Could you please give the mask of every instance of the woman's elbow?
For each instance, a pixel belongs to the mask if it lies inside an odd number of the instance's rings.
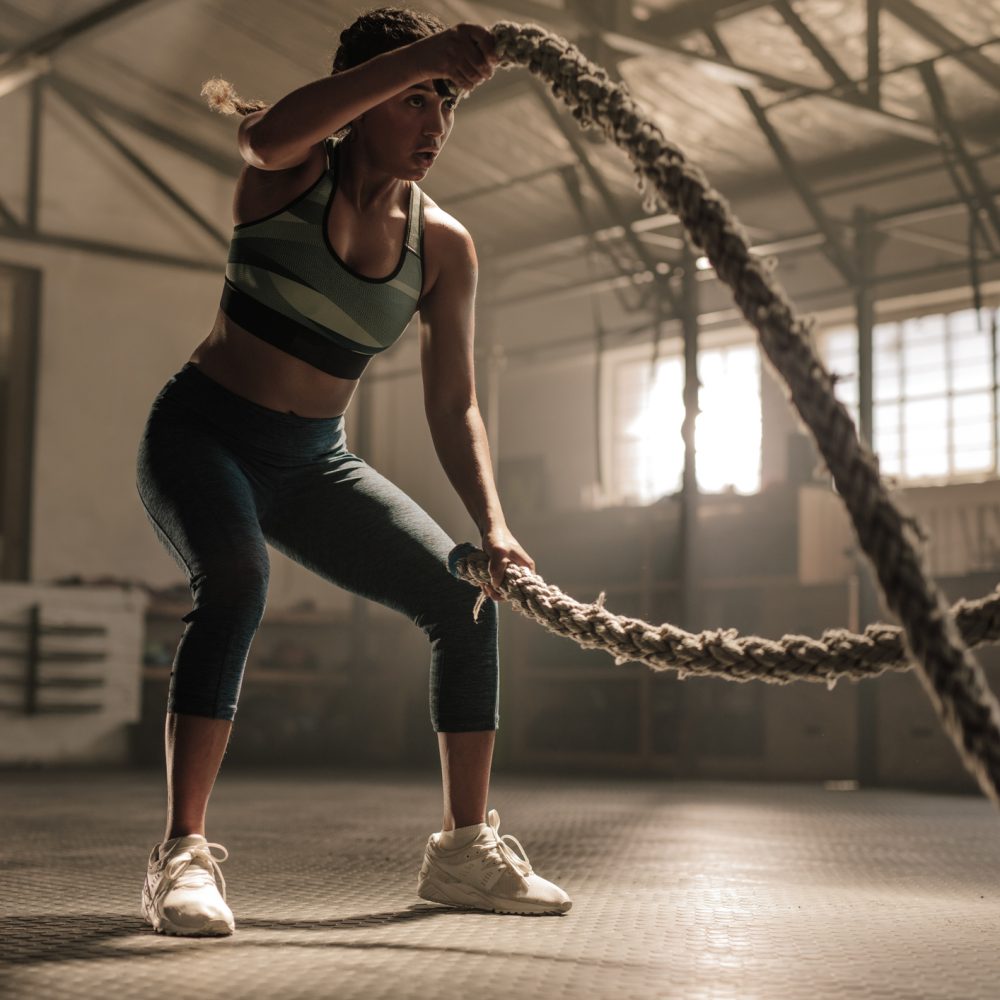
[[[258,127],[261,120],[266,113],[266,109],[261,109],[245,116],[238,125],[237,141],[239,152],[244,161],[250,165],[259,169],[268,169],[267,163],[262,150],[262,130]]]
[[[238,137],[239,150],[242,157],[249,165],[262,170],[280,170],[299,165],[307,160],[311,151],[311,147],[298,145],[291,149],[287,142],[277,144],[270,139],[266,119],[267,108],[249,115],[240,123]]]

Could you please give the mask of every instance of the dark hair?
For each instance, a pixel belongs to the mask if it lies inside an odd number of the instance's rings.
[[[340,34],[340,44],[332,62],[331,73],[352,68],[376,56],[447,29],[447,25],[435,14],[410,8],[393,7],[389,6],[367,10],[358,16],[356,20]]]
[[[331,74],[355,67],[377,56],[447,29],[447,25],[435,14],[411,8],[386,6],[363,11],[352,24],[340,33],[340,44],[332,60]],[[246,115],[270,106],[261,100],[245,101],[238,96],[232,84],[225,80],[214,78],[203,83],[201,92],[211,107],[221,113]],[[351,127],[349,123],[334,134],[340,138],[350,132]]]

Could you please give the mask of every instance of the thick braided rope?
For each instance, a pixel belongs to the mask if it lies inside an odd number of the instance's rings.
[[[491,27],[501,68],[520,64],[545,81],[585,129],[595,124],[632,159],[646,209],[655,210],[657,195],[679,218],[732,293],[744,316],[757,329],[764,352],[788,385],[790,397],[817,443],[848,510],[862,549],[873,564],[889,607],[899,617],[921,681],[957,751],[985,794],[1000,807],[1000,706],[987,685],[982,670],[963,645],[941,593],[925,571],[916,544],[917,526],[896,508],[880,478],[873,454],[859,438],[850,415],[834,395],[832,379],[810,344],[810,324],[798,317],[784,290],[761,262],[750,256],[748,240],[725,200],[645,115],[626,90],[568,41],[538,25],[499,21]]]
[[[516,608],[555,634],[570,638],[585,648],[601,649],[611,654],[618,665],[635,660],[657,671],[676,670],[681,680],[689,676],[711,676],[738,682],[759,680],[777,685],[800,680],[825,684],[831,690],[842,676],[855,681],[875,677],[888,670],[904,672],[912,669],[899,626],[874,622],[860,635],[841,628],[826,629],[818,639],[793,633],[774,640],[756,636],[741,636],[736,629],[707,630],[695,635],[668,623],[655,626],[639,619],[613,614],[604,607],[604,592],[591,604],[580,603],[523,566],[508,565],[501,591]],[[1000,589],[978,600],[960,600],[951,608],[963,640],[971,647],[1000,640]],[[461,543],[450,554],[450,566],[455,576],[480,586],[491,583],[487,554],[469,543]],[[475,616],[486,596],[482,593],[474,609]]]

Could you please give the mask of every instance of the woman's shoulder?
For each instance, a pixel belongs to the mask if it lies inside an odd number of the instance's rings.
[[[475,255],[474,241],[468,229],[455,217],[443,209],[422,189],[424,203],[424,234],[427,257],[445,262],[454,261],[464,256]]]
[[[423,300],[436,284],[441,273],[451,273],[456,269],[467,272],[471,264],[473,271],[479,270],[473,239],[467,228],[456,218],[441,208],[424,191],[424,259],[425,279]]]

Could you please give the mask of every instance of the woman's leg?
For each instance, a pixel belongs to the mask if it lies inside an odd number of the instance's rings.
[[[167,406],[152,415],[140,444],[137,467],[137,489],[156,536],[187,575],[194,600],[193,610],[183,617],[186,627],[177,648],[169,685],[165,731],[167,814],[164,840],[191,833],[205,834],[205,812],[232,729],[247,654],[264,609],[270,565],[257,514],[260,497],[235,456],[198,420]]]
[[[165,747],[167,790],[167,819],[163,841],[194,833],[205,835],[205,817],[208,803],[234,723],[230,720],[167,712],[165,728]]]
[[[486,822],[486,810],[490,773],[496,731],[489,730],[480,732],[438,733],[443,789],[443,819],[441,829],[445,831]]]
[[[284,482],[276,500],[261,523],[266,539],[277,549],[334,584],[403,613],[422,628],[431,641],[430,709],[432,725],[438,736],[444,791],[444,829],[484,822],[494,737],[498,719],[498,616],[495,602],[487,601],[474,621],[472,611],[481,589],[451,576],[447,560],[454,543],[434,520],[405,493],[355,455],[344,452],[300,468]]]

